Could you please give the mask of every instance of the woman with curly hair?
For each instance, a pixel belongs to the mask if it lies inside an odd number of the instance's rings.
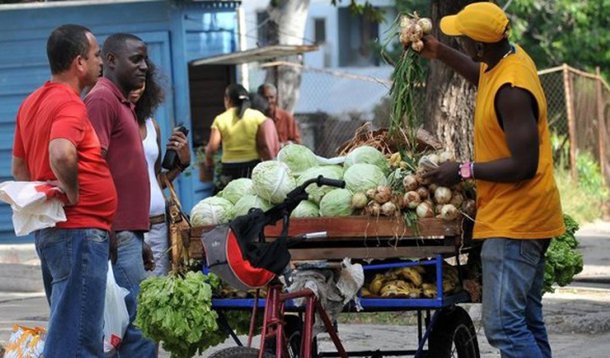
[[[159,82],[156,66],[149,60],[147,60],[148,70],[145,83],[143,87],[130,93],[129,100],[134,103],[147,163],[150,182],[151,199],[150,204],[150,220],[151,226],[149,232],[144,235],[145,243],[152,249],[153,263],[148,260],[149,265],[148,269],[153,271],[153,276],[166,275],[169,271],[170,265],[168,241],[168,234],[165,213],[165,199],[162,190],[165,186],[164,175],[171,182],[190,165],[190,153],[188,139],[182,132],[174,131],[171,135],[166,146],[166,150],[175,150],[179,159],[177,167],[166,172],[161,170],[161,155],[160,128],[158,124],[151,116],[164,99],[164,92]]]

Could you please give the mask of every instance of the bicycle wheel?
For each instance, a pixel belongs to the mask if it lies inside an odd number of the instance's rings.
[[[212,354],[209,358],[258,358],[259,354],[259,350],[255,348],[249,347],[231,347],[229,348],[222,349]],[[264,358],[273,358],[276,356],[265,353]]]
[[[479,358],[480,355],[476,333],[472,320],[466,311],[460,307],[455,306],[453,307],[444,309],[436,321],[434,326],[430,332],[428,356],[436,358]]]

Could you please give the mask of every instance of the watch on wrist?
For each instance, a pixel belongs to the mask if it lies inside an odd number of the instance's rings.
[[[464,180],[472,179],[473,177],[473,163],[471,162],[465,162],[461,164],[460,163],[458,173],[460,177]]]

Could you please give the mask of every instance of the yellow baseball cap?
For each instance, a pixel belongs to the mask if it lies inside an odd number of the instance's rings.
[[[440,26],[443,33],[449,36],[466,36],[476,41],[487,43],[493,43],[498,42],[507,36],[507,26],[509,21],[503,10],[495,4],[490,2],[479,2],[468,5],[455,15],[446,16],[441,19]]]

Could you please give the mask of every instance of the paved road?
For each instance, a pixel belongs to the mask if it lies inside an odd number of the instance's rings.
[[[555,357],[604,358],[610,356],[610,256],[610,224],[604,223],[594,226],[590,226],[580,231],[578,235],[581,242],[581,249],[585,257],[585,270],[578,277],[578,281],[567,287],[544,296],[544,312]],[[26,282],[27,286],[37,287],[36,279],[32,274],[36,269],[18,262],[13,262],[8,271],[7,266],[0,266],[0,342],[7,341],[12,324],[17,323],[27,325],[45,325],[48,318],[48,308],[45,297],[40,293],[7,292],[6,287],[23,287],[19,282]],[[348,350],[368,350],[377,347],[402,349],[413,348],[416,341],[416,329],[412,326],[350,325],[340,325],[339,333]],[[480,305],[466,306],[478,329],[478,338],[482,358],[500,357],[498,352],[488,345],[479,324]],[[320,335],[320,350],[330,350],[331,344],[326,335]],[[232,341],[203,353],[202,358],[223,347],[232,346]],[[27,249],[18,257],[28,257]],[[170,356],[165,352],[161,352],[160,356],[166,358]],[[590,288],[592,281],[597,288]],[[28,259],[35,263],[35,259],[30,257]]]

